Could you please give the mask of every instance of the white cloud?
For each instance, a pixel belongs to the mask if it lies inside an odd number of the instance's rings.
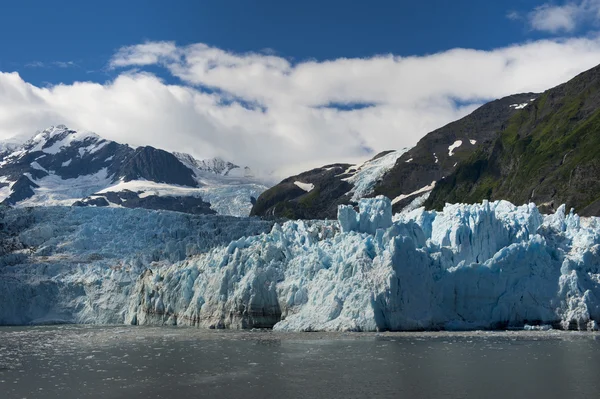
[[[61,68],[66,68],[78,66],[72,61],[54,61],[53,64],[54,65]]]
[[[39,61],[34,61],[25,64],[25,67],[32,68],[40,68],[45,66],[45,64],[43,62]]]
[[[63,123],[74,128],[93,130],[107,138],[136,145],[151,145],[169,150],[187,151],[202,157],[218,156],[261,169],[277,169],[282,175],[333,162],[357,162],[379,151],[414,145],[424,134],[464,115],[484,101],[519,92],[541,91],[566,81],[578,73],[596,65],[600,59],[600,37],[553,41],[545,40],[488,51],[456,49],[433,55],[405,58],[387,55],[361,59],[337,59],[323,62],[309,61],[294,64],[272,54],[256,53],[236,54],[202,44],[179,47],[169,42],[147,43],[120,49],[109,63],[113,68],[130,67],[137,68],[158,63],[180,79],[179,84],[168,84],[150,73],[126,71],[107,84],[83,82],[41,88],[27,83],[16,73],[0,73],[0,138],[37,130],[51,124]],[[324,107],[332,103],[373,103],[371,107],[347,111]]]
[[[174,60],[177,56],[178,50],[173,42],[148,42],[143,44],[122,47],[114,56],[109,65],[114,68],[130,65],[136,65],[141,66],[154,64],[164,59]]]
[[[556,5],[552,3],[547,3],[535,8],[532,12],[529,13],[528,18],[531,28],[535,30],[553,33],[568,32],[572,32],[581,24],[585,22],[597,22],[600,18],[600,0],[582,0],[577,2],[573,1],[568,2],[561,5]]]

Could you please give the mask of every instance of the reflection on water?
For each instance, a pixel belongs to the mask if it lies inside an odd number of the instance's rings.
[[[229,332],[159,327],[124,327],[58,326],[0,328],[0,398],[133,398],[209,397],[220,398],[328,398],[403,397],[433,398],[596,397],[600,391],[600,334],[555,332],[397,333],[373,334]]]

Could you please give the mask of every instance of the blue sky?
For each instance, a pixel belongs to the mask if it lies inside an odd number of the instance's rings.
[[[274,1],[208,1],[108,0],[99,2],[23,0],[3,2],[0,17],[0,140],[16,136],[25,137],[51,125],[63,124],[76,129],[92,130],[106,138],[134,145],[149,145],[205,157],[216,156],[258,169],[273,170],[284,175],[335,162],[361,162],[381,151],[413,146],[423,135],[465,115],[487,101],[520,92],[543,92],[600,63],[600,0],[558,0],[551,2],[528,0],[491,1],[439,0],[417,2],[376,0],[357,2],[336,0]]]
[[[533,0],[490,1],[472,0],[432,0],[425,2],[382,0],[360,1],[326,0],[308,0],[300,2],[269,0],[222,0],[192,1],[136,0],[118,1],[108,0],[97,2],[62,0],[51,2],[43,0],[23,0],[4,2],[0,26],[0,69],[6,71],[16,70],[27,80],[35,84],[70,82],[78,80],[102,81],[113,77],[114,73],[106,70],[107,61],[118,48],[146,41],[171,40],[181,45],[199,42],[236,52],[267,50],[296,61],[311,59],[323,60],[344,57],[363,57],[388,53],[405,56],[428,54],[458,47],[486,50],[547,36],[507,17],[507,13],[530,11],[544,2]]]

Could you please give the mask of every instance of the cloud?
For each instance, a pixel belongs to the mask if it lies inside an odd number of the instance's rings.
[[[64,68],[75,67],[78,65],[71,61],[56,61],[52,63],[55,67],[56,66],[60,68]]]
[[[578,2],[568,2],[562,5],[555,5],[551,3],[547,3],[537,7],[528,14],[528,21],[532,30],[542,31],[551,33],[572,32],[580,25],[587,22],[597,22],[600,18],[600,0],[582,0]],[[511,17],[519,14],[510,13],[508,17],[512,19]]]
[[[158,63],[160,61],[174,61],[178,56],[178,50],[175,44],[171,42],[148,42],[143,44],[128,46],[123,47],[119,49],[110,62],[110,67],[115,68],[132,65],[142,66],[154,64]]]
[[[515,21],[521,20],[522,19],[522,15],[518,12],[513,10],[513,11],[508,12],[506,16],[509,19]]]
[[[46,65],[42,62],[38,61],[32,61],[34,62],[30,62],[26,64],[25,63],[25,67],[32,68],[41,68],[45,66]]]
[[[368,58],[345,58],[294,63],[269,53],[233,53],[203,44],[179,46],[171,42],[151,42],[118,50],[108,64],[119,73],[114,80],[104,83],[82,82],[40,88],[26,82],[16,73],[0,73],[0,138],[34,131],[52,124],[63,123],[71,127],[95,131],[107,138],[135,145],[151,145],[169,150],[185,151],[199,157],[217,156],[260,169],[276,169],[281,176],[334,162],[359,162],[380,151],[414,145],[424,134],[465,115],[485,101],[519,92],[542,91],[570,79],[578,73],[596,65],[600,59],[600,38],[581,38],[565,40],[545,40],[488,51],[457,49],[420,57],[404,57],[381,55]],[[169,84],[142,68],[158,64],[177,78],[177,84]]]
[[[40,61],[34,61],[26,64],[25,63],[25,67],[30,68],[39,68],[56,67],[63,68],[76,67],[77,65],[75,62],[71,61],[54,61],[49,63],[45,63]]]

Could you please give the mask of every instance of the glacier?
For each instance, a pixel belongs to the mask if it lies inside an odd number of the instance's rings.
[[[360,199],[358,210],[350,206],[339,206],[337,221],[289,221],[282,224],[263,221],[259,219],[185,215],[174,212],[113,208],[21,208],[0,211],[0,324],[21,324],[58,322],[196,326],[203,328],[271,328],[282,331],[466,330],[477,329],[531,328],[538,326],[579,330],[597,330],[600,319],[600,218],[583,218],[561,206],[554,215],[542,215],[534,204],[516,206],[504,200],[471,205],[447,204],[441,213],[421,208],[393,216],[389,198]]]

